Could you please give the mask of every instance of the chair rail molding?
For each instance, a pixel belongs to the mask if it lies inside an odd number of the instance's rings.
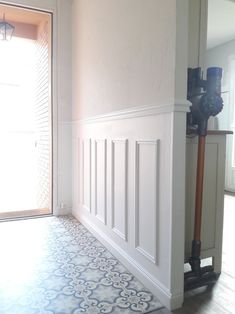
[[[105,114],[77,120],[72,121],[72,124],[79,124],[77,123],[86,124],[91,124],[101,122],[106,122],[116,120],[135,118],[141,117],[158,115],[165,114],[173,112],[189,112],[189,108],[191,105],[190,101],[184,100],[177,100],[174,104],[156,105],[150,105],[134,107],[122,110],[115,111]]]

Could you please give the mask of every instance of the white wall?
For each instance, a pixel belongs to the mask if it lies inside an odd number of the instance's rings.
[[[71,179],[71,123],[70,125],[71,117],[71,35],[71,0],[11,0],[8,1],[1,1],[2,3],[19,5],[48,11],[54,13],[53,29],[54,33],[53,42],[53,85],[54,89],[53,100],[53,181],[53,192],[54,214],[61,214],[69,212],[72,206]],[[64,204],[62,209],[60,208],[60,204]]]
[[[156,0],[109,0],[103,0],[95,1],[79,0],[73,2],[74,24],[73,28],[74,34],[73,51],[76,56],[73,60],[75,78],[73,82],[75,86],[73,96],[76,103],[79,99],[79,106],[74,106],[73,119],[82,118],[126,108],[147,105],[166,105],[174,101],[174,81],[175,17],[175,3],[171,1],[161,1],[161,6]]]
[[[235,40],[231,41],[208,50],[207,53],[207,66],[218,66],[223,68],[222,85],[222,97],[224,102],[224,106],[222,112],[217,115],[214,119],[210,120],[214,123],[211,123],[212,127],[222,130],[231,130],[234,134],[235,129],[234,122],[234,114],[235,84]],[[235,173],[233,165],[234,147],[234,135],[227,136],[226,155],[226,163],[225,186],[226,191],[235,191]]]
[[[200,67],[203,69],[205,65],[206,54],[207,44],[207,20],[208,4],[208,0],[189,0],[189,12],[188,17],[189,21],[188,36],[188,66],[192,68]]]
[[[233,90],[231,90],[231,72],[230,63],[232,59],[235,59],[235,39],[225,44],[212,48],[207,51],[206,61],[207,67],[217,66],[223,68],[222,85],[222,91],[225,91],[233,93]],[[225,130],[230,129],[233,118],[230,112],[233,112],[233,108],[230,108],[231,104],[230,98],[233,96],[228,94],[230,93],[226,93],[222,95],[224,100],[224,106],[223,110],[216,118],[218,121],[215,126],[221,129]]]
[[[223,86],[229,86],[230,79],[229,68],[229,61],[233,58],[235,57],[235,40],[233,40],[221,45],[217,46],[208,50],[207,49],[206,62],[208,67],[211,66],[218,66],[223,68],[223,79],[222,77],[223,82]]]
[[[122,0],[78,0],[73,2],[73,46],[72,50],[73,78],[73,107],[72,111],[73,131],[73,214],[82,222],[169,308],[175,308],[181,306],[183,299],[184,228],[185,128],[185,112],[189,109],[186,100],[187,36],[188,1]]]

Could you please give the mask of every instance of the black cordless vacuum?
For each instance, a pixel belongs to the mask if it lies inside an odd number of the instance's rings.
[[[184,280],[184,287],[185,291],[214,283],[220,274],[215,273],[212,266],[201,267],[201,261],[200,257],[201,249],[201,233],[202,211],[203,189],[204,168],[205,152],[205,146],[207,131],[207,124],[210,116],[215,116],[223,109],[223,101],[221,97],[221,87],[222,69],[217,67],[213,67],[207,69],[207,79],[203,81],[201,68],[192,69],[188,68],[188,93],[187,98],[192,103],[191,110],[187,118],[187,134],[196,133],[198,136],[198,145],[197,168],[196,184],[195,205],[194,236],[192,243],[191,256],[188,262],[191,267],[191,271],[185,273]]]

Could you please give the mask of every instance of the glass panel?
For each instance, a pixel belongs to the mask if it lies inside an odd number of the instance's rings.
[[[50,213],[52,209],[52,157],[51,146],[52,148],[51,103],[51,14],[10,6],[0,5],[0,10],[4,10],[6,17],[16,29],[10,41],[0,41],[0,140],[1,144],[0,165],[0,189],[1,193],[0,212],[0,219],[15,216],[21,216],[20,211],[27,215],[42,213]]]

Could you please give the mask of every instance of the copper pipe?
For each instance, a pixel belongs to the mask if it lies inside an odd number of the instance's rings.
[[[205,151],[205,146],[206,136],[203,136],[199,135],[198,140],[198,147],[197,168],[196,187],[195,206],[195,210],[194,231],[194,240],[199,241],[200,241],[201,233],[202,210],[203,190],[204,169]]]

